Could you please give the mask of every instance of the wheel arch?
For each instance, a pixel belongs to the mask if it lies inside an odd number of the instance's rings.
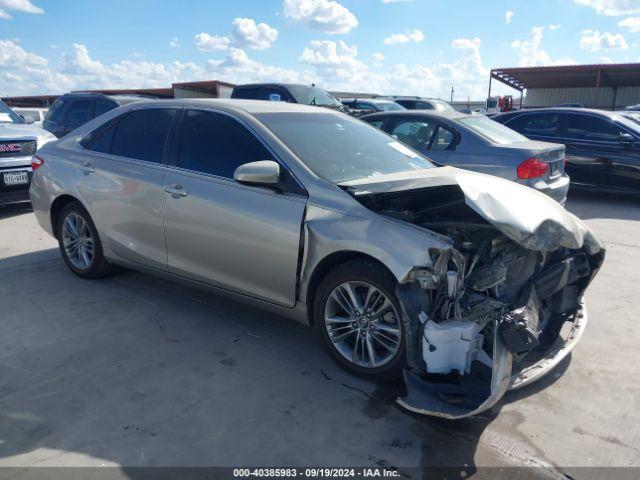
[[[59,196],[52,202],[50,210],[50,219],[53,233],[56,239],[58,238],[57,225],[60,214],[65,207],[69,204],[73,202],[78,202],[86,210],[86,208],[78,198],[72,195],[68,194],[64,194]]]
[[[307,318],[310,325],[314,325],[313,312],[313,304],[318,286],[322,280],[329,273],[340,265],[355,260],[366,260],[371,262],[384,269],[397,281],[397,277],[393,273],[384,263],[372,256],[363,252],[348,250],[334,252],[326,256],[317,263],[311,274],[306,290],[306,296],[305,300],[307,307]]]

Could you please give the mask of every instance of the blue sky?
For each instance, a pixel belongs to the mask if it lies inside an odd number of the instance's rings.
[[[73,89],[168,86],[171,82],[210,79],[238,82],[270,80],[314,82],[325,88],[448,97],[452,84],[458,99],[485,97],[490,68],[511,66],[640,61],[640,0],[541,0],[535,1],[399,0],[127,0],[0,0],[0,95],[59,93]]]

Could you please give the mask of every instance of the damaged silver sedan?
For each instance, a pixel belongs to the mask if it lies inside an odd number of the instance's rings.
[[[570,351],[585,330],[587,315],[582,296],[604,260],[604,249],[585,224],[553,200],[529,188],[502,179],[448,167],[434,168],[428,159],[367,124],[337,112],[284,103],[234,100],[183,100],[133,103],[108,113],[40,151],[30,191],[34,211],[42,227],[58,239],[63,259],[74,273],[85,278],[105,277],[115,263],[213,290],[314,326],[332,358],[353,373],[379,381],[405,376],[406,394],[397,401],[411,411],[451,418],[462,418],[490,408],[509,390],[535,381],[555,366]]]

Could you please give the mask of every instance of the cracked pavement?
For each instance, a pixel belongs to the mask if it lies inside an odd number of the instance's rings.
[[[326,356],[313,330],[293,322],[219,297],[127,270],[99,282],[82,280],[70,274],[59,256],[56,243],[39,228],[31,211],[23,206],[0,207],[0,435],[0,466],[288,466],[454,466],[466,474],[485,466],[583,467],[588,466],[640,466],[640,386],[635,379],[638,373],[640,254],[640,207],[637,202],[587,195],[572,195],[567,207],[587,222],[609,249],[603,268],[587,292],[590,321],[584,337],[568,359],[540,383],[508,394],[496,408],[480,417],[454,422],[412,415],[393,404],[399,385],[376,385],[345,373]],[[550,476],[550,472],[537,468],[536,476]]]

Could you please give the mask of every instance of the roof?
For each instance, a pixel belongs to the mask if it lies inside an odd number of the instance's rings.
[[[441,118],[451,120],[472,116],[473,115],[454,110],[445,110],[441,111],[435,110],[397,110],[399,111],[378,112],[366,115],[360,118],[387,116],[399,116],[414,117],[419,116],[435,118]]]
[[[496,115],[490,118],[503,118],[512,117],[518,114],[527,113],[554,112],[564,112],[587,113],[614,118],[618,117],[624,111],[611,111],[599,109],[587,108],[565,107],[545,107],[541,108],[517,110],[508,112],[504,112]]]
[[[359,97],[347,98],[342,97],[341,96],[340,101],[345,102],[353,102],[358,100],[373,104],[386,103],[395,103],[394,101],[389,99],[383,98],[363,98]]]
[[[624,63],[619,64],[568,65],[560,66],[535,67],[497,68],[491,70],[491,77],[511,87],[521,91],[525,89],[540,88],[600,87],[607,87],[640,86],[640,63]]]
[[[223,99],[195,98],[186,98],[184,99],[154,100],[142,100],[140,104],[151,104],[156,105],[160,102],[166,105],[170,105],[177,104],[183,106],[206,107],[219,107],[230,110],[241,110],[251,115],[265,113],[341,113],[334,110],[317,106],[313,106],[301,104],[284,102],[275,102],[263,100]]]

